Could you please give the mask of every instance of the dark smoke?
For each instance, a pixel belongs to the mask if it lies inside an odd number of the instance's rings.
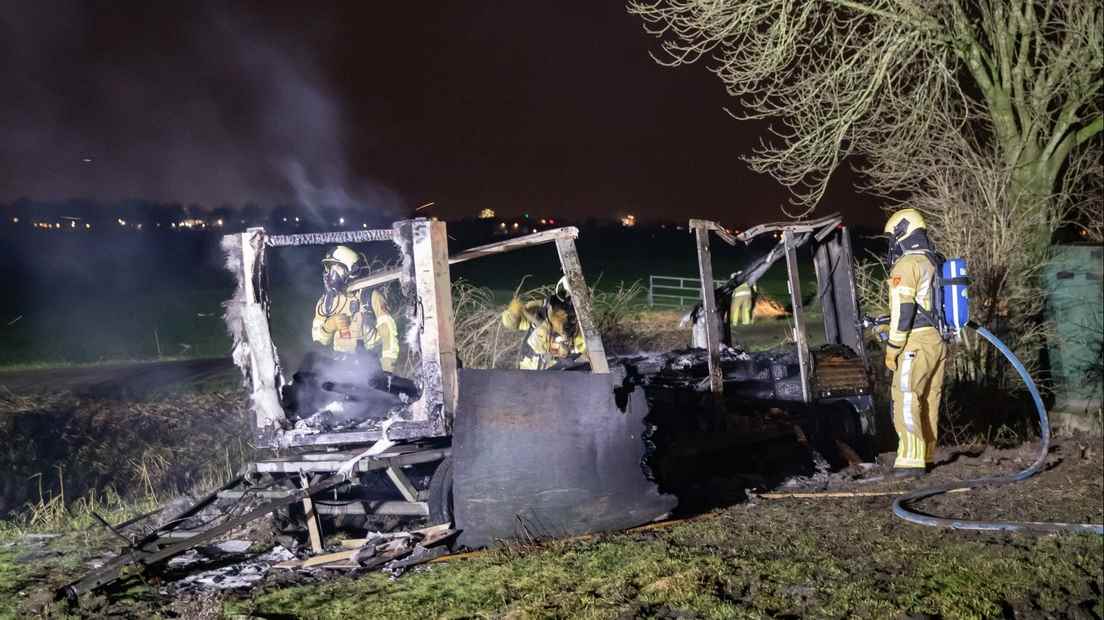
[[[211,206],[251,202],[267,205],[292,203],[312,207],[366,207],[375,211],[401,213],[402,200],[394,191],[350,173],[346,136],[347,116],[332,88],[332,77],[324,71],[328,38],[318,23],[284,24],[236,11],[222,3],[183,3],[176,10],[136,3],[9,2],[0,13],[0,57],[6,58],[0,112],[0,202],[26,197],[49,201],[87,195],[103,203],[134,198]]]

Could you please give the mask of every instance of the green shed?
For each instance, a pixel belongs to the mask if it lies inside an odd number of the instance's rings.
[[[1090,418],[1099,424],[1104,383],[1102,383],[1102,344],[1104,340],[1104,292],[1101,285],[1104,280],[1104,247],[1096,245],[1056,245],[1053,259],[1045,271],[1045,284],[1048,293],[1047,316],[1056,326],[1056,336],[1048,346],[1056,397],[1055,410]]]

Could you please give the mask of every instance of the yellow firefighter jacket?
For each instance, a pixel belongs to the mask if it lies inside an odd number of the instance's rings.
[[[313,341],[325,347],[332,347],[335,352],[344,353],[355,353],[358,344],[363,340],[363,312],[355,296],[340,293],[328,298],[325,294],[316,303],[311,333]]]
[[[528,331],[523,347],[523,356],[519,364],[519,369],[534,370],[542,370],[569,356],[582,354],[586,352],[585,340],[578,329],[573,337],[563,334],[562,326],[557,327],[547,318],[541,318],[543,303],[539,301],[533,301],[522,305],[513,303],[501,315],[502,325],[508,329],[520,331]]]
[[[930,259],[922,252],[906,252],[892,267],[889,283],[891,313],[889,329],[889,344],[894,347],[903,347],[912,333],[937,332],[932,319],[933,306],[932,289],[935,276],[935,268]]]
[[[371,298],[372,308],[376,318],[374,330],[367,330],[364,343],[365,347],[370,350],[378,349],[381,365],[384,371],[394,372],[400,351],[396,322],[389,312],[381,294],[377,291],[373,291]]]

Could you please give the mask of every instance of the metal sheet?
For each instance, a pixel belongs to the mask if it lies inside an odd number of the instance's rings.
[[[660,494],[655,484],[646,478],[641,464],[645,453],[644,432],[647,407],[642,389],[622,392],[623,367],[617,366],[607,375],[578,372],[461,369],[460,374],[460,398],[455,419],[453,447],[454,471],[454,513],[462,544],[473,547],[489,546],[503,539],[553,538],[632,527],[666,515],[678,503],[674,496]]]

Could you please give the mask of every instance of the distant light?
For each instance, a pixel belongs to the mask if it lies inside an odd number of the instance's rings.
[[[283,220],[283,222],[287,222],[288,220],[288,218],[284,217]]]
[[[514,224],[513,222],[513,228],[516,229],[519,227],[519,223],[515,222]]]
[[[19,218],[17,217],[13,217],[12,220],[12,222],[18,224],[19,222]]]
[[[120,218],[117,218],[117,221],[120,226],[126,226],[126,221]]]
[[[216,223],[218,227],[222,227],[223,225],[223,218],[222,220],[221,218],[217,220]],[[298,219],[297,217],[296,219]]]
[[[555,220],[553,219],[549,219],[548,222],[549,224],[553,225],[555,224]]]
[[[140,223],[135,227],[139,230],[141,230],[143,226],[144,225]]]
[[[90,157],[85,157],[80,160],[84,163],[90,163],[94,160]]]
[[[178,225],[174,222],[172,222],[171,225],[171,227],[175,229],[177,226]]]
[[[85,223],[85,229],[91,229],[91,225],[89,223]]]
[[[295,218],[294,216],[294,220],[297,224],[300,220],[300,219],[297,215]],[[221,223],[221,220],[220,221]]]
[[[76,222],[74,221],[70,221],[71,228],[75,228],[76,224]]]
[[[362,223],[362,228],[367,228],[367,224],[366,223]]]
[[[506,228],[507,226],[508,225],[504,222],[501,222],[500,225],[501,228]]]
[[[496,215],[495,211],[489,208],[483,208],[478,215],[479,219],[493,219]]]
[[[341,217],[340,219],[339,217],[339,225],[344,225],[345,223],[345,218]]]
[[[541,225],[545,225],[547,222],[547,220],[542,218],[542,219],[539,220],[539,222]]]

